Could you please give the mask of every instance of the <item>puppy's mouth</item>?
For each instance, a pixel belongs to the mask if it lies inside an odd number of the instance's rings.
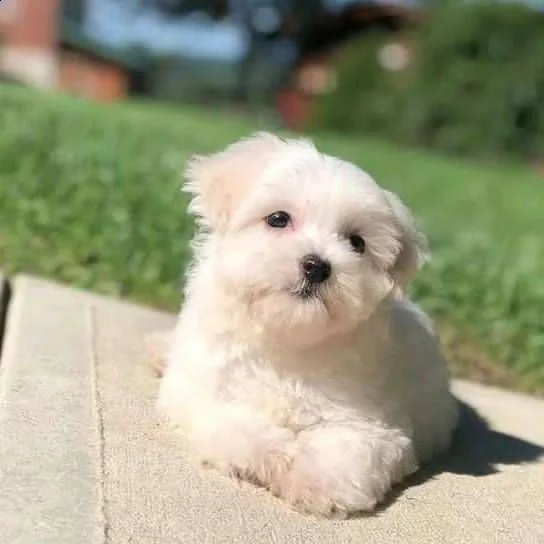
[[[321,285],[312,283],[305,280],[303,280],[291,291],[293,295],[303,300],[308,300],[312,299],[323,300],[323,290]]]

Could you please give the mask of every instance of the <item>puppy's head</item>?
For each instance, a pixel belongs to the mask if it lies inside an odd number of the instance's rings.
[[[214,285],[224,290],[249,320],[263,332],[288,343],[309,343],[353,329],[370,316],[386,297],[403,291],[425,259],[425,239],[417,230],[410,213],[395,195],[380,188],[371,177],[350,163],[320,153],[310,142],[303,140],[283,140],[270,134],[260,133],[234,144],[217,154],[192,159],[188,168],[185,189],[194,196],[189,209],[197,216],[205,237],[200,249],[200,261],[205,262]]]

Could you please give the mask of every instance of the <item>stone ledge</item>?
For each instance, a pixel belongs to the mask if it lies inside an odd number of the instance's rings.
[[[0,372],[0,523],[3,544],[164,543],[202,544],[243,543],[261,544],[394,543],[544,543],[544,401],[466,382],[455,382],[455,391],[465,404],[463,422],[451,455],[438,464],[418,473],[377,515],[340,522],[325,521],[299,516],[267,493],[247,485],[239,486],[209,471],[196,470],[186,458],[183,441],[157,425],[154,406],[157,384],[145,361],[144,335],[173,325],[173,316],[27,277],[15,278]]]

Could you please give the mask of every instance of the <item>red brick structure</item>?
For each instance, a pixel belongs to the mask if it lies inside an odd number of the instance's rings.
[[[59,55],[58,88],[82,97],[102,102],[108,102],[120,100],[126,97],[128,93],[128,80],[125,70],[117,63],[70,48],[62,48]]]
[[[41,0],[37,2],[33,0],[7,0],[7,5],[4,9],[8,10],[8,25],[6,29],[6,39],[12,47],[38,51],[48,51],[55,47],[57,35],[57,15],[61,0]]]
[[[120,62],[102,55],[88,47],[72,43],[61,35],[61,16],[62,0],[0,0],[0,71],[10,77],[30,85],[42,88],[63,90],[90,99],[100,101],[113,101],[126,97],[128,90],[128,76],[127,71]]]
[[[9,75],[26,83],[45,88],[55,87],[57,65],[55,50],[57,39],[57,15],[59,10],[60,0],[41,0],[37,2],[33,0],[1,0],[0,5],[0,19],[2,23],[0,39],[0,69]]]

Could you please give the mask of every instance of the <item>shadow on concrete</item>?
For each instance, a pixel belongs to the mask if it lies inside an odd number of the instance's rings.
[[[479,477],[493,474],[498,472],[497,465],[518,465],[536,461],[540,458],[544,459],[544,448],[538,445],[516,437],[492,430],[486,421],[472,407],[460,402],[460,419],[451,448],[443,457],[421,469],[402,484],[394,489],[386,500],[375,513],[380,513],[387,509],[407,488],[421,485],[438,475],[445,472]]]
[[[498,472],[496,465],[505,464],[521,464],[534,461],[544,455],[544,448],[525,440],[492,430],[484,419],[472,407],[460,402],[461,412],[460,420],[451,449],[443,458],[423,469],[413,476],[413,481],[408,485],[417,485],[418,480],[422,482],[439,473],[446,472],[475,476],[484,476]]]

